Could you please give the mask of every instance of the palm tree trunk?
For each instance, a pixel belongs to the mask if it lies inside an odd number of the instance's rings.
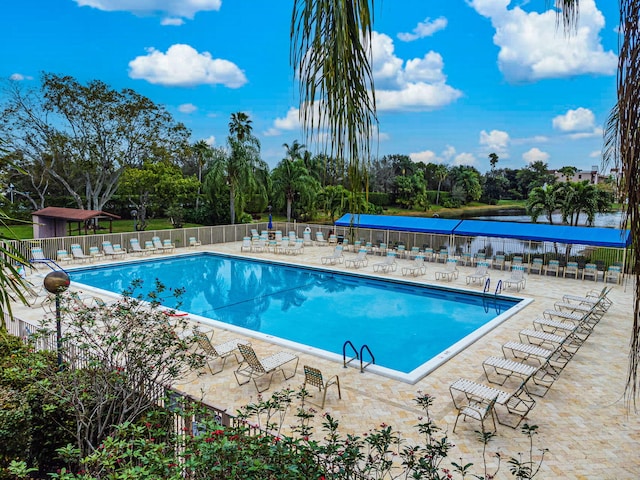
[[[293,200],[291,197],[287,197],[287,205],[286,209],[287,213],[287,222],[290,222],[291,218],[292,206]]]
[[[235,190],[231,185],[230,187],[230,220],[231,224],[235,224]]]

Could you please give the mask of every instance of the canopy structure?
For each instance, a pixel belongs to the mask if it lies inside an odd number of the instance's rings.
[[[86,235],[91,227],[94,230],[96,223],[89,221],[99,219],[109,219],[109,231],[112,232],[112,220],[121,218],[119,216],[111,213],[101,211],[56,207],[47,207],[32,213],[34,234],[34,238],[43,238],[60,236],[66,234],[71,235],[72,231],[71,225],[76,221],[78,234],[81,234],[83,228]]]
[[[630,245],[631,241],[630,231],[608,228],[565,226],[531,223],[467,220],[457,220],[434,218],[374,215],[363,214],[359,215],[346,214],[335,222],[336,226],[348,227],[352,225],[361,228],[428,233],[473,237],[480,236],[506,238],[544,242],[556,242],[566,244],[575,244],[616,248],[624,248]]]

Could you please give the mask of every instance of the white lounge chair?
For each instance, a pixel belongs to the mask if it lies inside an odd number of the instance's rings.
[[[518,292],[520,289],[524,289],[526,285],[526,279],[524,271],[524,266],[520,265],[515,265],[512,267],[511,276],[507,279],[505,279],[503,283],[505,287],[515,287]]]
[[[427,268],[425,262],[425,257],[422,255],[417,255],[414,260],[412,264],[408,266],[403,266],[401,270],[402,275],[406,276],[407,275],[417,276],[426,274]]]
[[[457,279],[459,272],[457,268],[457,259],[448,258],[446,262],[444,270],[440,270],[435,272],[435,276],[436,280],[445,279],[450,282],[453,279]]]
[[[92,257],[89,255],[85,255],[80,244],[71,244],[70,248],[73,258],[78,261],[83,262],[91,261]]]
[[[241,252],[246,251],[250,252],[252,248],[251,239],[250,237],[243,237],[243,241],[241,247]]]
[[[466,282],[467,284],[479,282],[484,282],[486,278],[489,278],[489,266],[488,262],[479,262],[476,267],[476,271],[466,277]]]
[[[336,263],[340,263],[344,262],[343,249],[342,245],[337,245],[331,255],[321,257],[322,264],[330,264],[335,265]]]
[[[606,271],[604,279],[605,283],[612,282],[620,285],[622,278],[622,270],[621,266],[615,265],[610,265]]]
[[[316,234],[316,238],[315,242],[316,246],[326,246],[328,245],[328,241],[324,238],[323,233],[322,231],[317,231]]]
[[[345,260],[345,266],[355,268],[365,267],[368,265],[367,252],[366,248],[361,248],[357,254]]]
[[[561,270],[560,263],[558,260],[549,260],[549,261],[544,271],[545,275],[549,275],[549,273],[553,273],[556,277],[559,276],[560,270]]]
[[[536,257],[538,258],[533,258],[529,267],[529,272],[532,273],[542,274],[544,269],[543,260],[542,258]]]
[[[133,255],[144,256],[151,254],[152,252],[146,249],[143,249],[140,244],[138,239],[136,238],[130,238],[129,242],[131,247],[131,251],[130,251]]]
[[[578,262],[572,261],[568,262],[567,262],[566,266],[565,266],[563,275],[565,279],[568,275],[570,275],[574,277],[572,278],[578,279],[579,271],[579,267]]]
[[[189,237],[189,247],[194,248],[202,245],[201,241],[200,241],[195,237]]]
[[[60,263],[69,263],[73,260],[73,256],[69,254],[67,250],[65,249],[58,249],[57,252],[56,256],[56,260]]]
[[[90,246],[89,249],[89,253],[93,260],[94,259],[104,257],[104,255],[99,249],[97,246]]]
[[[395,252],[389,251],[386,256],[383,262],[373,264],[373,268],[374,272],[382,271],[382,272],[386,273],[395,271],[397,269],[396,256]]]
[[[240,360],[237,355],[239,344],[246,345],[250,345],[249,341],[241,339],[234,339],[217,345],[213,345],[209,337],[201,332],[195,332],[195,336],[199,347],[203,351],[207,361],[207,365],[211,373],[214,375],[221,372],[224,368],[227,358],[233,355],[238,363],[240,365]],[[222,361],[219,369],[214,370],[211,366],[211,361]]]
[[[110,241],[103,241],[102,244],[102,248],[104,255],[108,257],[123,258],[126,252],[121,251],[117,252],[115,250],[113,246]]]
[[[149,252],[157,254],[161,253],[161,250],[160,250],[154,246],[153,242],[149,240],[145,241],[145,250],[149,251]]]
[[[299,238],[295,240],[294,244],[287,249],[286,253],[293,255],[295,255],[300,254],[304,252],[304,240],[301,238]]]

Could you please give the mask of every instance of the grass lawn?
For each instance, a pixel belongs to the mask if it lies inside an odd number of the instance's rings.
[[[12,239],[33,239],[33,228],[31,223],[0,227],[0,236]],[[113,233],[134,232],[133,220],[117,220],[112,223]],[[146,230],[164,230],[173,228],[169,220],[165,218],[153,219],[148,221],[148,226]],[[98,233],[109,233],[109,225],[107,221],[102,224],[105,227],[104,230],[99,230]],[[187,223],[183,227],[196,227],[201,225]],[[77,236],[77,228],[76,231],[72,232],[72,236]]]

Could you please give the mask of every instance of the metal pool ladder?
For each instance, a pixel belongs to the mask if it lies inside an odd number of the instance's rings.
[[[365,368],[370,365],[375,363],[375,358],[367,344],[362,345],[360,349],[359,353],[351,341],[347,340],[343,345],[343,367],[346,368],[349,363],[354,360],[360,360],[360,372],[363,373]],[[363,365],[363,354],[366,350],[371,358],[369,362]],[[355,356],[347,360],[346,353],[347,347],[351,347],[350,348]]]

